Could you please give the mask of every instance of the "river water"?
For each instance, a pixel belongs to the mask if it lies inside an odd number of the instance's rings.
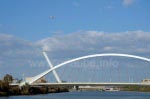
[[[102,92],[97,91],[93,92],[75,92],[59,93],[55,93],[40,95],[24,96],[15,96],[5,97],[1,97],[0,99],[150,99],[150,93],[136,92]]]

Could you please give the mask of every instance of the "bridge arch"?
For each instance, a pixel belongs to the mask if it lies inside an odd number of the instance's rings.
[[[150,62],[150,59],[148,58],[143,57],[129,54],[125,54],[115,53],[105,53],[103,54],[96,54],[84,56],[72,59],[59,64],[48,70],[36,76],[29,82],[27,83],[31,84],[42,77],[46,75],[52,71],[61,67],[65,65],[76,61],[85,59],[89,58],[98,57],[113,56],[121,57],[125,57],[137,59],[145,61]]]

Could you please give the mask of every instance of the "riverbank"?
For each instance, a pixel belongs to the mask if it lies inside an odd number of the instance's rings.
[[[150,86],[125,86],[120,88],[122,89],[120,90],[125,91],[132,91],[145,92],[150,92]]]
[[[53,93],[68,92],[71,90],[72,90],[73,86],[72,87],[68,87],[62,86],[56,87],[50,86],[52,87],[38,86],[31,86],[27,84],[26,85],[21,87],[17,86],[10,86],[9,83],[12,83],[13,79],[13,77],[11,75],[7,74],[6,74],[3,79],[4,80],[0,80],[0,97],[3,96],[7,96],[22,95],[29,95],[44,94]],[[119,87],[120,89],[120,91],[127,91],[131,92],[129,91],[144,92],[150,92],[150,86],[123,86]],[[79,90],[79,91],[81,90],[82,92],[82,89],[79,89],[77,85],[76,88],[73,90]],[[95,91],[98,89],[92,89],[93,91],[96,90]],[[89,89],[85,89],[86,92],[86,90],[88,91]],[[18,81],[17,83],[19,83]]]
[[[60,86],[62,87],[54,87],[50,86],[52,87],[37,86],[31,86],[27,84],[21,87],[17,86],[10,86],[9,84],[13,82],[14,79],[12,78],[14,77],[8,74],[7,74],[2,78],[4,79],[0,80],[0,97],[3,96],[7,96],[22,95],[30,95],[41,94],[56,93],[65,92],[69,92],[69,89],[66,87]],[[18,82],[15,83],[19,83],[22,81],[20,80],[18,80]],[[44,80],[43,82],[45,82]]]
[[[65,92],[69,92],[68,88],[62,87],[55,87],[57,88],[49,87],[38,87],[24,86],[21,88],[20,89],[17,85],[16,87],[10,87],[6,90],[0,90],[0,96],[9,96],[24,95],[32,95],[41,94],[56,93]]]
[[[58,87],[47,87],[39,86],[41,87],[37,86],[31,87],[32,86],[27,85],[23,86],[22,88],[20,88],[17,86],[13,87],[11,86],[7,87],[5,86],[6,89],[4,90],[0,90],[0,95],[1,97],[6,96],[14,96],[29,95],[37,95],[42,94],[57,93],[67,92],[71,91],[69,89],[71,88],[62,87],[64,86]],[[120,88],[120,91],[133,92],[150,92],[150,87],[148,86],[124,86]],[[91,90],[83,90],[86,91],[91,91]],[[81,89],[77,90],[80,91],[80,90]],[[92,90],[92,92],[93,91],[95,90]],[[82,89],[81,91],[83,91]],[[2,89],[2,86],[1,87]]]

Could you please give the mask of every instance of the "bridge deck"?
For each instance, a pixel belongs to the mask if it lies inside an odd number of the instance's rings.
[[[35,83],[30,85],[35,86],[126,86],[124,85],[131,86],[137,86],[135,85],[140,86],[150,86],[150,83]]]
[[[150,83],[112,83],[108,82],[107,84],[107,82],[101,83],[88,83],[84,82],[86,83],[82,82],[80,83],[34,83],[30,85],[33,86],[150,86]],[[19,84],[10,84],[10,86],[19,86]]]

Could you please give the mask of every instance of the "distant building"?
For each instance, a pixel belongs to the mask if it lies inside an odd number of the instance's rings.
[[[46,83],[47,82],[45,78],[46,77],[43,77],[34,82],[35,83]],[[26,77],[25,80],[26,81],[28,82],[32,80],[30,79],[33,79],[33,77]]]
[[[141,81],[143,82],[141,83],[150,83],[150,79],[145,79]]]
[[[17,79],[13,79],[12,83],[18,83],[20,81]]]

